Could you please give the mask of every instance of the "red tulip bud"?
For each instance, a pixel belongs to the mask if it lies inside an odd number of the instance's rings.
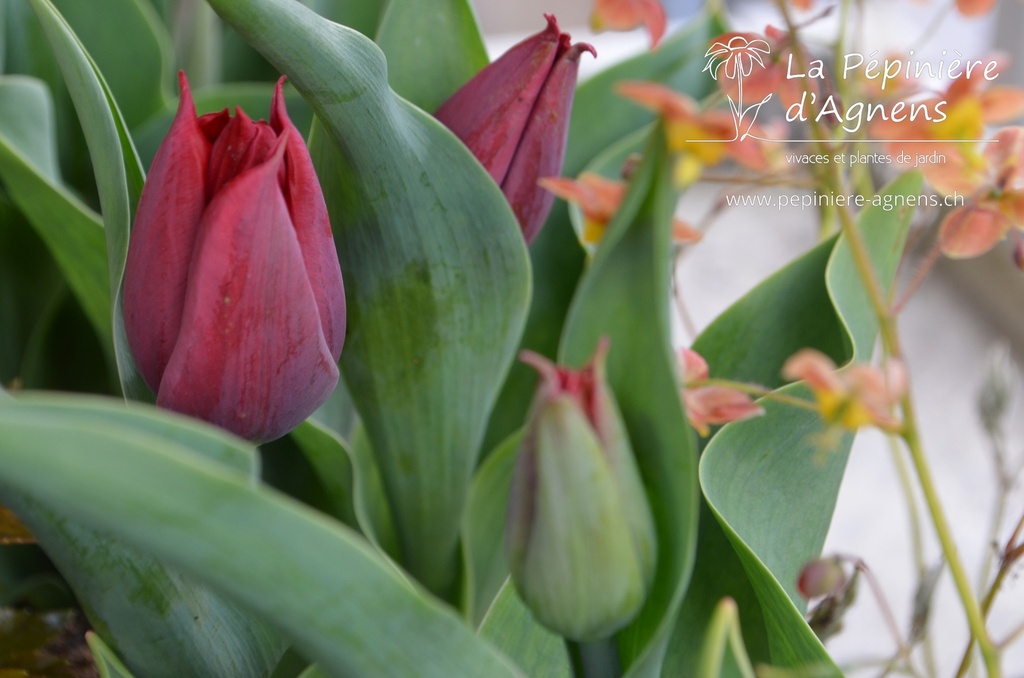
[[[548,25],[546,29],[522,41],[481,71],[438,108],[434,115],[465,143],[502,189],[519,222],[528,243],[535,237],[550,210],[555,196],[537,185],[538,178],[561,175],[573,97],[580,57],[584,50],[596,56],[595,48],[583,42],[572,46],[569,34],[561,33],[553,15],[545,15]]]
[[[247,439],[264,441],[280,437],[299,424],[331,394],[339,378],[337,365],[345,335],[345,300],[341,273],[324,200],[302,137],[287,116],[280,79],[274,94],[269,122],[251,120],[240,109],[233,118],[227,111],[197,117],[184,73],[179,75],[181,98],[176,117],[154,160],[138,206],[126,263],[123,304],[128,341],[141,374],[157,395],[158,405],[215,423]]]

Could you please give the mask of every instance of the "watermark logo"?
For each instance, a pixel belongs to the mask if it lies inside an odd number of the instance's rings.
[[[705,55],[708,61],[704,69],[717,81],[720,72],[728,79],[736,80],[738,87],[737,98],[735,102],[731,95],[727,95],[735,126],[735,137],[729,141],[742,140],[752,136],[750,131],[762,106],[773,97],[770,93],[759,102],[748,107],[743,106],[743,79],[751,75],[756,64],[760,69],[765,67],[764,59],[770,55],[771,47],[765,39],[750,39],[742,35],[732,35],[727,42],[717,40],[713,42]]]

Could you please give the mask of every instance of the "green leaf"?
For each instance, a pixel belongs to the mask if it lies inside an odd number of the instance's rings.
[[[526,674],[532,678],[571,678],[572,672],[563,639],[540,625],[518,595],[510,579],[506,579],[499,593],[488,610],[480,626],[480,635],[494,643],[499,649],[514,659]]]
[[[168,440],[165,432],[151,433],[145,427],[70,416],[48,405],[50,398],[39,398],[31,408],[21,405],[0,407],[0,437],[4,442],[4,464],[0,465],[0,490],[22,492],[50,510],[70,515],[84,528],[99,530],[244,604],[256,615],[277,627],[302,654],[317,662],[328,675],[519,676],[510,662],[473,634],[452,611],[404,579],[353,531],[274,491],[254,484],[251,474],[197,453],[181,441]],[[182,427],[181,418],[138,405],[130,413],[148,410],[151,417]],[[209,428],[195,422],[185,428]]]
[[[280,640],[238,606],[140,552],[110,539],[99,531],[75,523],[75,515],[41,503],[31,495],[11,489],[4,493],[5,500],[19,515],[69,583],[97,631],[111,644],[135,672],[145,676],[220,675],[260,678],[276,663],[284,648]],[[70,425],[119,428],[187,446],[197,454],[246,474],[254,483],[257,473],[257,458],[252,446],[206,424],[145,409],[135,410],[112,406],[109,400],[81,398],[25,396],[8,408],[29,417],[50,416]]]
[[[52,101],[44,84],[33,78],[14,76],[0,77],[0,178],[12,200],[24,214],[46,245],[99,337],[108,345],[111,335],[111,297],[109,289],[103,229],[98,217],[64,188],[58,175],[54,134]]]
[[[522,330],[529,291],[528,261],[518,226],[499,189],[462,144],[433,119],[395,95],[387,86],[385,62],[378,48],[356,32],[321,19],[299,4],[276,0],[210,0],[217,11],[288,76],[309,101],[323,127],[315,127],[310,146],[331,215],[346,285],[349,332],[341,364],[383,476],[399,537],[401,563],[432,590],[446,596],[454,594],[458,534],[467,491],[488,416]]]
[[[84,3],[79,0],[52,0],[53,6],[64,18],[101,73],[128,126],[134,127],[165,107],[169,99],[169,88],[172,78],[172,49],[168,33],[152,5],[144,0],[94,0]]]
[[[416,0],[389,0],[381,21],[375,40],[388,58],[388,81],[395,92],[428,112],[432,112],[452,94],[488,63],[488,57],[471,4],[466,0],[433,0],[429,11],[423,11],[423,5]],[[444,49],[437,49],[438,36],[443,36]]]
[[[376,35],[377,29],[386,0],[360,0],[356,3],[352,0],[302,0],[306,5],[325,18],[348,27],[355,29],[371,39]]]
[[[697,522],[696,450],[693,436],[684,417],[671,342],[668,313],[671,247],[671,221],[676,199],[671,184],[671,161],[665,149],[662,127],[656,127],[621,207],[609,227],[592,265],[585,272],[568,317],[560,351],[562,364],[581,365],[604,335],[611,339],[606,375],[619,403],[650,501],[658,536],[658,564],[651,592],[638,618],[618,635],[620,653],[630,675],[659,675],[668,639],[690,575],[693,562]]]
[[[100,674],[100,678],[134,678],[133,674],[128,670],[114,652],[103,641],[95,632],[87,632],[86,639]]]
[[[701,462],[700,479],[707,502],[737,555],[748,580],[740,589],[751,587],[763,614],[768,655],[753,658],[788,668],[815,666],[818,670],[838,671],[801,616],[804,604],[794,588],[802,565],[819,554],[828,528],[853,436],[845,435],[828,448],[821,445],[829,435],[816,413],[766,401],[767,416],[726,426],[709,442]],[[777,310],[768,305],[758,312],[752,303],[745,305],[746,323],[737,314],[729,321],[735,334],[719,334],[731,337],[729,346],[717,345],[722,354],[736,349],[741,353],[754,348],[744,343],[758,343],[761,363],[779,367],[786,357],[808,343],[819,341],[834,351],[841,342],[845,343],[844,360],[864,360],[870,355],[878,327],[844,238],[840,238],[831,254],[822,279],[805,281],[809,291],[824,283],[843,329],[839,336],[827,340],[814,325],[827,315],[821,310],[791,320],[804,331],[805,343],[797,330],[771,335],[763,343],[755,329]],[[888,288],[893,280],[909,224],[910,210],[869,207],[862,214],[858,223],[883,286]],[[920,175],[907,174],[881,192],[881,196],[917,196],[921,185]],[[802,386],[786,386],[785,393],[807,397]],[[753,360],[735,360],[730,369],[748,369]],[[712,550],[697,557],[723,559],[722,550]],[[758,378],[752,371],[728,376],[741,379]],[[737,597],[742,614],[747,615],[746,600]],[[821,292],[802,292],[805,300]]]
[[[387,554],[394,555],[397,549],[396,537],[381,479],[364,436],[358,431],[351,444],[317,422],[309,420],[292,432],[291,437],[309,461],[333,502],[335,516],[349,526],[362,532],[368,540]]]
[[[522,436],[520,432],[511,436],[486,458],[476,473],[470,489],[462,532],[462,541],[464,560],[463,599],[467,614],[472,624],[479,624],[494,602],[509,576],[509,569],[504,553],[504,539],[509,488],[513,469]]]
[[[134,365],[125,334],[120,292],[132,216],[144,183],[144,174],[135,152],[124,121],[103,76],[67,23],[48,0],[29,0],[43,28],[63,75],[80,120],[89,148],[98,187],[105,230],[110,296],[113,300],[113,342],[122,388],[126,396],[137,399],[144,397],[148,390]]]

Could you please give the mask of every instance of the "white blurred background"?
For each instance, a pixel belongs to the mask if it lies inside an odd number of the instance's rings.
[[[989,350],[1000,344],[1010,347],[1019,365],[1024,363],[1024,273],[1012,266],[1008,250],[1003,248],[969,262],[943,262],[926,281],[900,320],[926,447],[940,493],[964,562],[976,583],[992,545],[990,538],[996,483],[991,447],[976,412]],[[879,433],[862,433],[855,444],[825,550],[862,557],[878,578],[905,635],[909,627],[917,578],[905,498],[888,443]],[[688,253],[678,275],[688,311],[698,330],[765,277],[817,242],[816,213],[793,210],[777,213],[735,207],[713,224],[705,239]],[[866,0],[862,39],[881,52],[916,45],[922,59],[931,50],[958,50],[969,58],[999,50],[1009,53],[1017,64],[1001,77],[999,84],[1024,84],[1024,6],[1016,0],[1002,0],[996,14],[970,21],[947,9],[951,0]],[[587,28],[590,0],[475,0],[492,54],[496,55],[522,37],[543,27],[542,12],[555,13],[564,29],[598,48],[598,60],[584,59],[581,77],[646,48],[648,38],[640,31],[594,35]],[[858,664],[891,657],[896,648],[875,602],[863,585],[859,599],[847,618],[845,631],[826,645],[852,676],[879,676],[879,668],[855,669]],[[966,624],[948,573],[942,574],[931,625],[938,676],[953,676],[965,646]],[[1024,584],[1020,569],[1008,580],[991,615],[991,633],[997,641],[1024,623]],[[738,0],[729,3],[737,29],[761,31],[767,23],[779,24],[768,1]],[[1012,466],[1024,464],[1024,400],[1018,392],[1006,420],[1007,448]],[[679,206],[680,217],[698,223],[718,195],[719,188],[701,184],[687,192]],[[1007,513],[998,532],[1001,545],[1024,511],[1024,492],[1019,478],[1007,501]],[[1004,668],[1007,678],[1024,678],[1024,637],[1005,654]],[[922,513],[925,560],[933,565],[941,555],[927,517]],[[673,28],[697,7],[696,1],[667,1]],[[825,19],[813,32],[824,41],[834,29]],[[679,324],[678,341],[688,343],[693,339]]]

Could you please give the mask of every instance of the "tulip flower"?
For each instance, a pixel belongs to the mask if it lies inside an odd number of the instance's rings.
[[[521,358],[540,372],[541,380],[534,399],[510,487],[506,541],[506,550],[513,583],[538,621],[559,634],[576,641],[589,642],[608,637],[635,617],[645,600],[653,577],[656,555],[654,523],[626,431],[603,371],[608,342],[601,342],[591,363],[579,372],[560,368],[540,356],[525,351]]]
[[[537,185],[538,178],[559,175],[563,165],[570,115],[580,57],[585,50],[596,56],[596,51],[586,43],[572,45],[569,34],[561,33],[555,17],[545,14],[548,24],[546,29],[522,41],[477,74],[438,108],[434,116],[465,143],[501,188],[518,220],[527,243],[537,235],[553,203],[553,196]]]
[[[263,441],[280,437],[299,424],[330,396],[339,378],[337,365],[345,335],[345,303],[341,272],[324,201],[304,141],[287,116],[280,79],[275,90],[269,122],[251,120],[239,109],[233,118],[227,111],[197,117],[185,75],[179,74],[181,100],[171,128],[156,155],[140,200],[130,240],[124,283],[124,314],[128,341],[141,375],[157,395],[157,405],[214,423],[250,440]]]

